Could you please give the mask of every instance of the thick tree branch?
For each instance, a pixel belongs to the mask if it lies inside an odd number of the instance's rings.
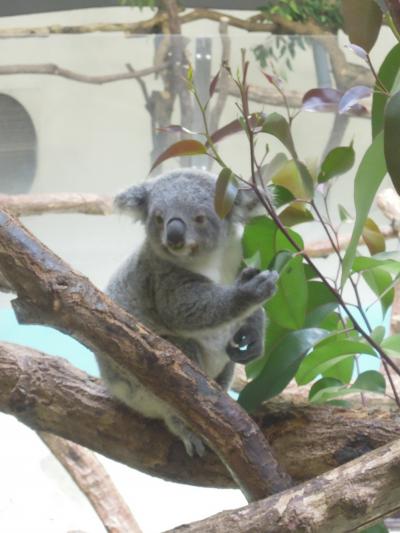
[[[331,533],[354,532],[371,526],[400,509],[400,439],[396,441],[367,454],[362,457],[292,489],[236,510],[223,512],[202,521],[178,527],[165,533],[224,533],[231,530],[237,533],[270,533],[294,531],[299,532],[327,532]]]
[[[189,458],[178,440],[159,421],[145,419],[110,397],[102,382],[77,369],[63,359],[41,353],[29,348],[0,342],[0,410],[14,416],[32,429],[49,432],[77,443],[143,472],[173,481],[203,486],[232,487],[234,483],[226,470],[209,449],[204,458]],[[297,482],[305,481],[400,437],[399,412],[390,411],[387,404],[378,401],[373,409],[342,409],[331,406],[312,406],[303,402],[286,401],[278,398],[265,404],[254,418],[270,442],[279,461]]]
[[[127,70],[121,73],[106,75],[96,75],[92,76],[75,72],[61,67],[55,64],[0,65],[0,76],[5,75],[24,75],[28,74],[39,75],[53,75],[79,82],[98,85],[131,79],[135,79],[153,74],[162,70],[167,69],[170,63],[166,62],[156,67],[151,67],[137,71],[127,67]]]
[[[103,466],[97,458],[94,453],[74,443],[45,432],[38,432],[39,436],[64,467],[77,485],[87,498],[103,524],[108,533],[141,533],[139,526]]]
[[[15,289],[18,296],[13,305],[19,319],[22,323],[40,323],[52,326],[72,336],[103,357],[109,358],[128,374],[132,374],[161,399],[173,407],[187,422],[196,433],[202,435],[227,467],[248,499],[258,499],[269,493],[279,491],[290,484],[289,479],[280,469],[267,442],[257,426],[246,414],[215,382],[209,381],[197,366],[170,344],[154,335],[97,289],[85,278],[72,270],[59,258],[36,239],[15,219],[5,212],[0,212],[0,269]]]

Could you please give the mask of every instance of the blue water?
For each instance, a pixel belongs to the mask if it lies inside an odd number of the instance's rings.
[[[81,344],[70,337],[61,333],[54,329],[48,327],[31,325],[19,325],[12,309],[0,309],[0,340],[6,342],[11,342],[21,344],[44,352],[48,354],[64,357],[72,364],[90,374],[97,376],[99,375],[97,364],[93,353]]]
[[[0,341],[12,342],[28,346],[46,353],[63,357],[72,364],[84,371],[95,376],[99,375],[98,367],[93,353],[81,344],[70,337],[61,333],[54,329],[42,326],[24,325],[19,325],[12,309],[0,309]],[[383,321],[380,307],[374,305],[367,313],[368,318],[373,328],[379,325],[384,325],[389,332],[390,310]],[[378,370],[380,366],[380,359],[367,355],[363,355],[359,357],[359,365],[361,371],[369,370],[373,369]],[[364,325],[363,321],[357,309],[352,308],[352,311],[360,324]]]

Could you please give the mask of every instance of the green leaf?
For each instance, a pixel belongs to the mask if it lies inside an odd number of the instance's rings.
[[[356,174],[354,188],[354,202],[356,210],[356,219],[351,239],[343,259],[341,283],[342,287],[348,278],[356,252],[358,243],[362,233],[367,216],[379,186],[383,179],[386,173],[386,166],[383,154],[383,136],[381,132],[374,140],[364,155]]]
[[[387,55],[379,70],[378,75],[386,90],[390,92],[392,90],[397,74],[400,70],[400,43],[395,45]],[[383,128],[384,109],[388,98],[385,94],[384,95],[377,85],[375,85],[372,104],[372,134],[374,139]]]
[[[333,339],[330,343],[328,338],[326,343],[316,346],[312,352],[304,359],[296,375],[296,380],[299,385],[303,385],[313,380],[319,375],[324,373],[333,366],[347,358],[359,353],[365,354],[376,355],[372,347],[362,342],[347,340],[337,340]]]
[[[381,345],[384,349],[387,354],[392,357],[400,357],[400,334],[396,334],[389,337],[385,339],[381,342]]]
[[[286,147],[293,158],[297,159],[296,151],[294,146],[293,139],[291,134],[290,127],[287,121],[283,116],[278,113],[271,113],[266,117],[264,122],[262,126],[262,132],[272,135],[281,141],[284,146]]]
[[[261,269],[265,269],[269,267],[278,251],[285,250],[292,252],[298,252],[288,240],[284,234],[278,229],[273,221],[265,216],[252,218],[247,224],[245,228],[242,240],[243,250],[243,256],[246,258],[252,257],[258,252],[261,260],[260,265]],[[291,230],[288,230],[291,237],[298,245],[302,249],[304,244],[299,234]]]
[[[335,148],[329,152],[322,163],[320,172],[318,176],[318,183],[323,183],[334,177],[342,174],[351,169],[354,164],[355,158],[355,153],[353,147],[349,146],[350,147],[339,147]]]
[[[305,200],[310,199],[313,195],[313,181],[311,176],[305,166],[301,163],[297,163],[293,160],[289,160],[283,164],[279,170],[272,176],[272,182],[277,186],[283,187],[289,191],[295,199]],[[302,170],[306,176],[306,185],[303,178]]]
[[[194,140],[186,139],[187,140],[182,140],[175,143],[166,149],[156,160],[153,164],[150,171],[152,171],[163,162],[171,158],[183,156],[200,155],[207,154],[207,150],[206,146],[198,141]]]
[[[325,377],[334,378],[339,380],[343,383],[350,383],[353,375],[355,359],[355,356],[351,357],[345,358],[329,368],[321,374]]]
[[[317,281],[308,281],[308,300],[306,312],[306,317],[304,325],[306,327],[322,327],[321,324],[337,307],[338,303],[336,299],[324,283]]]
[[[383,129],[384,133],[384,153],[388,172],[394,187],[397,193],[400,194],[400,151],[399,146],[400,118],[400,90],[390,97],[386,105],[384,113],[384,125]]]
[[[335,388],[344,386],[343,385],[343,384],[340,380],[328,377],[324,378],[322,378],[315,382],[310,389],[309,394],[309,399],[312,400],[312,399],[316,394],[325,389],[335,387]]]
[[[381,326],[376,326],[373,330],[370,335],[373,340],[379,344],[381,344],[382,343],[385,336],[386,330],[384,326],[380,325]]]
[[[372,256],[378,253],[384,252],[386,248],[386,244],[385,239],[382,233],[377,225],[370,217],[366,219],[362,233],[363,240]]]
[[[400,273],[400,262],[396,259],[390,259],[391,255],[385,254],[380,254],[373,257],[369,257],[361,256],[355,258],[353,264],[352,271],[355,272],[367,271],[378,267],[387,272],[396,275]],[[396,255],[392,257],[397,257]]]
[[[373,0],[342,0],[342,11],[344,19],[344,30],[349,36],[350,42],[361,47],[368,52],[372,49],[378,36],[382,22],[382,12],[377,3]]]
[[[226,167],[221,170],[216,183],[214,202],[215,210],[219,217],[223,219],[229,214],[234,204],[235,199],[238,193],[238,185],[234,173],[230,169]]]
[[[363,273],[363,276],[368,285],[374,293],[380,300],[383,315],[385,315],[387,311],[393,303],[394,295],[394,288],[389,288],[392,284],[392,280],[391,276],[387,272],[380,268],[374,268]]]
[[[327,331],[317,328],[312,328],[290,332],[280,340],[270,354],[268,359],[261,373],[251,382],[245,387],[239,396],[239,403],[245,408],[250,411],[254,410],[262,402],[269,399],[278,394],[283,390],[293,377],[302,359],[312,346],[326,335]]]
[[[294,200],[294,196],[287,188],[277,185],[269,185],[268,188],[269,191],[274,204],[275,208],[278,208],[289,203]]]
[[[384,377],[380,372],[372,370],[368,370],[360,374],[352,386],[353,389],[363,390],[365,391],[381,393],[381,394],[385,393],[386,385]]]
[[[302,257],[298,256],[290,260],[281,273],[277,284],[278,289],[274,296],[267,302],[266,307],[268,318],[282,327],[289,329],[299,329],[304,325],[308,294],[306,278],[302,261]]]
[[[304,203],[295,201],[285,208],[279,215],[281,222],[286,226],[292,226],[303,223],[314,221],[314,218],[311,212],[305,207]]]

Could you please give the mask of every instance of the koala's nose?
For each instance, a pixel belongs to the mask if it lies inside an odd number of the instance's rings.
[[[185,243],[185,239],[186,225],[183,220],[178,218],[174,218],[169,220],[167,224],[166,231],[167,245],[173,248],[178,249],[183,247]]]

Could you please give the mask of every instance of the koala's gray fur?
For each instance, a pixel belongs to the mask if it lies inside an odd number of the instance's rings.
[[[116,197],[116,206],[144,224],[146,237],[140,249],[125,261],[109,282],[107,293],[120,305],[153,331],[174,343],[188,356],[197,362],[204,372],[227,389],[232,379],[234,364],[228,355],[227,348],[241,326],[248,324],[257,335],[256,356],[262,355],[265,321],[262,305],[274,292],[277,276],[275,272],[260,272],[255,269],[246,269],[238,276],[242,255],[240,239],[244,221],[249,217],[256,203],[252,191],[240,191],[232,211],[225,219],[220,219],[214,210],[215,176],[201,170],[183,169],[168,173],[130,188]],[[172,408],[157,398],[133,377],[124,375],[107,361],[99,360],[102,375],[114,395],[127,404],[147,417],[163,419],[171,431],[182,439],[189,454],[203,452],[203,442],[190,431]]]

